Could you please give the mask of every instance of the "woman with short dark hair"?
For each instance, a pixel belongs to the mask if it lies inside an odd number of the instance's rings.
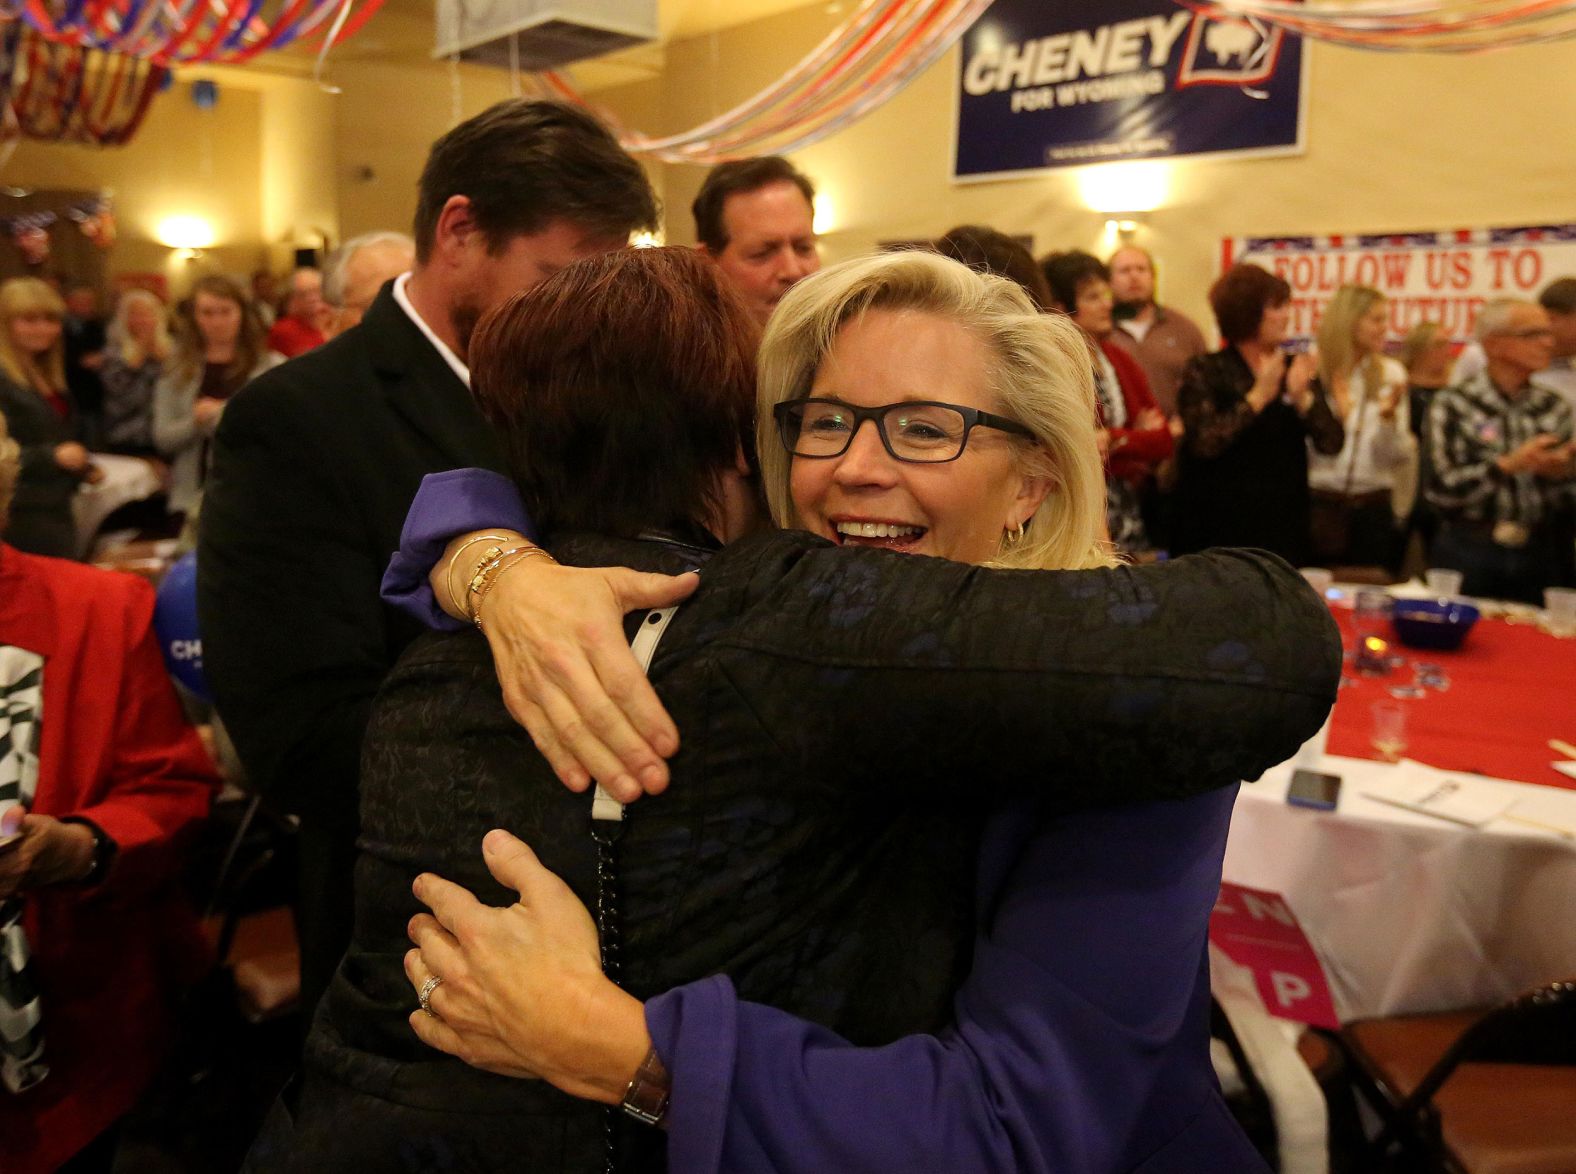
[[[1187,553],[1217,546],[1256,547],[1272,551],[1296,565],[1306,565],[1310,552],[1307,444],[1327,456],[1341,452],[1345,430],[1313,383],[1315,360],[1305,354],[1289,358],[1281,349],[1290,320],[1290,287],[1284,280],[1253,264],[1237,264],[1216,281],[1208,293],[1225,345],[1217,352],[1194,359],[1185,373],[1177,401],[1184,426],[1174,507],[1171,553]]]
[[[1174,442],[1170,427],[1151,390],[1148,377],[1135,359],[1114,340],[1113,300],[1108,267],[1096,257],[1078,250],[1048,255],[1040,262],[1055,305],[1090,336],[1096,392],[1101,416],[1100,440],[1106,467],[1107,528],[1113,542],[1124,553],[1139,554],[1153,549],[1141,511],[1141,495],[1152,484],[1158,465],[1173,456]]]

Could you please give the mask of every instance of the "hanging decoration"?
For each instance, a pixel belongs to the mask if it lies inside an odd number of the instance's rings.
[[[129,56],[165,67],[200,63],[240,65],[266,50],[278,49],[324,32],[324,50],[353,36],[381,6],[384,0],[379,0],[306,0],[10,0],[5,6],[48,41]],[[344,19],[331,21],[340,10],[347,14]]]
[[[1176,0],[1182,6],[1220,20],[1256,18],[1269,21],[1309,38],[1380,51],[1476,52],[1565,39],[1576,36],[1576,0],[1223,0]]]
[[[40,213],[13,218],[8,223],[7,230],[26,264],[30,266],[40,266],[48,259],[51,246],[47,228],[57,220],[54,213]]]
[[[0,98],[10,109],[6,122],[9,133],[39,140],[117,146],[129,140],[145,117],[154,95],[163,87],[168,70],[145,60],[48,41],[26,26],[14,22],[0,31]]]
[[[990,0],[865,0],[848,19],[830,33],[820,45],[768,89],[728,111],[682,134],[656,137],[623,128],[604,109],[596,112],[617,129],[625,149],[671,162],[709,164],[744,155],[794,152],[850,125],[890,99],[939,58],[990,5]],[[588,105],[565,74],[550,72],[536,76],[538,92],[583,105]]]
[[[73,223],[91,243],[102,249],[109,249],[116,240],[116,223],[109,196],[95,196],[74,201],[56,209],[38,210],[0,217],[0,233],[11,238],[29,265],[42,264],[50,252],[50,229],[64,221]]]
[[[75,223],[90,243],[103,250],[107,250],[114,245],[117,235],[117,226],[110,202],[105,196],[68,206],[66,216]]]

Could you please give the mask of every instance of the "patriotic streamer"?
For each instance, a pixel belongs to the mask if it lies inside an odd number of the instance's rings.
[[[1576,0],[1305,0],[1176,0],[1180,5],[1218,20],[1253,18],[1269,21],[1306,37],[1378,51],[1468,53],[1562,40],[1576,36]]]
[[[24,25],[14,23],[0,32],[0,101],[9,107],[8,133],[41,140],[111,146],[123,144],[134,135],[169,73],[165,67],[137,58],[48,41]],[[100,209],[80,209],[79,224],[95,224],[89,234],[103,232],[113,239],[113,222],[99,219]]]
[[[15,16],[49,42],[131,56],[164,67],[194,64],[241,64],[265,51],[281,48],[327,30],[321,39],[324,52],[354,35],[380,8],[384,0],[364,0],[351,11],[353,0],[12,0],[4,6],[5,16]]]
[[[625,149],[672,162],[709,164],[748,154],[783,153],[797,150],[846,127],[890,99],[939,59],[989,6],[991,0],[866,0],[821,43],[775,84],[723,114],[681,134],[657,137],[624,128],[605,109],[596,112],[617,129]],[[534,79],[538,92],[585,106],[589,105],[565,75],[550,71]]]

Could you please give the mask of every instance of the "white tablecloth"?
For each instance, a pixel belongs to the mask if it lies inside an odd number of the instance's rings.
[[[1389,806],[1364,796],[1364,786],[1382,786],[1392,768],[1378,762],[1329,756],[1319,768],[1344,777],[1338,811],[1325,813],[1286,804],[1289,764],[1242,788],[1235,810],[1224,866],[1225,880],[1283,894],[1321,958],[1342,1021],[1372,1016],[1443,1011],[1489,1005],[1549,980],[1576,978],[1576,791],[1460,775],[1476,791],[1510,801],[1509,816],[1570,829],[1570,838],[1501,817],[1477,829]]]

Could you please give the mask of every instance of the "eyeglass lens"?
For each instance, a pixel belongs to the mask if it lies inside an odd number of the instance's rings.
[[[891,450],[900,459],[921,462],[946,461],[957,457],[962,451],[968,431],[967,422],[957,410],[938,404],[899,404],[887,408],[875,418]],[[798,406],[784,422],[791,450],[798,456],[838,456],[848,448],[860,421],[855,411],[842,403],[813,401]]]

